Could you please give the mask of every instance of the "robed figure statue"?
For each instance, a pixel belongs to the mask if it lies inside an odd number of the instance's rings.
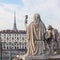
[[[40,17],[40,14],[36,13],[35,15],[34,13],[33,22],[28,26],[27,31],[27,55],[38,55],[44,52],[43,51],[44,46],[42,45],[44,45],[43,42],[43,35],[46,29],[45,26]]]
[[[55,54],[58,53],[57,50],[58,49],[58,35],[59,35],[58,30],[53,28],[51,25],[48,26],[48,30],[44,33],[45,47],[47,53],[48,52],[48,54]],[[49,50],[49,52],[47,50]],[[48,48],[48,49],[47,49]]]

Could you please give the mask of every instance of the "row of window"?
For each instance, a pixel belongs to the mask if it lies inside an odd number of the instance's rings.
[[[10,43],[12,42],[6,43],[5,42],[1,45],[26,45],[26,41],[25,43],[21,43],[20,41],[20,43],[14,42],[16,43]]]
[[[25,46],[21,46],[23,45],[19,46],[3,46],[2,49],[25,49],[27,47]]]
[[[26,36],[26,34],[0,34],[0,36],[6,36],[4,37],[9,36],[11,37],[12,36]]]
[[[19,39],[17,40],[22,39],[26,39],[26,37],[24,36],[20,37],[0,37],[0,38],[4,39],[8,39],[6,40],[11,39],[13,40],[14,39]]]
[[[9,37],[5,38],[1,38],[2,42],[6,42],[4,41],[9,42],[10,41],[15,42],[13,41],[19,42],[17,41],[21,42],[19,41],[25,42],[26,41],[25,37],[21,37],[21,40],[19,37],[13,38],[15,37],[10,38]]]
[[[0,37],[2,39],[8,39],[6,40],[13,39],[11,40],[18,39],[16,40],[22,39],[22,40],[26,39],[25,35],[23,38],[23,36],[21,37]]]

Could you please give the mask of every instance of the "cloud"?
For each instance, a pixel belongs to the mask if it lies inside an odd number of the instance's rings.
[[[0,29],[4,29],[3,28],[6,27],[5,29],[10,28],[12,29],[13,25],[14,17],[14,11],[16,11],[16,13],[17,25],[18,29],[24,29],[25,25],[24,27],[24,21],[26,13],[27,14],[29,18],[28,19],[28,23],[31,23],[32,22],[34,13],[40,13],[42,21],[43,21],[46,26],[46,27],[50,24],[55,28],[57,28],[60,32],[59,26],[60,28],[59,23],[60,25],[59,21],[60,23],[60,0],[22,0],[24,5],[21,7],[21,6],[17,4],[16,6],[16,4],[12,4],[0,3],[0,23],[1,21],[0,27]],[[5,27],[1,27],[1,26],[3,26]],[[9,23],[6,23],[7,22]],[[2,24],[3,24],[4,25],[2,25]]]
[[[14,11],[16,11],[16,16],[17,28],[20,29],[24,29],[24,22],[25,14],[23,13],[25,13],[24,9],[21,9],[23,8],[19,6],[21,5],[12,4],[0,3],[0,30],[7,29],[13,29],[14,17]]]
[[[24,4],[30,1],[31,0],[22,0]]]
[[[17,7],[14,5],[2,3],[0,5],[0,29],[9,29],[11,26],[13,22],[13,17],[14,19],[13,15],[14,11]],[[12,12],[13,12],[13,13],[12,14]]]

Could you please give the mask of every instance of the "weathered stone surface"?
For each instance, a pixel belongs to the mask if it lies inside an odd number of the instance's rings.
[[[56,59],[60,59],[60,55],[42,55],[38,56],[29,56],[25,57],[25,60],[49,60],[50,58],[50,60],[54,59],[52,60]]]
[[[47,59],[46,55],[41,55],[39,56],[29,56],[25,57],[25,60],[44,60],[42,59],[46,60]]]

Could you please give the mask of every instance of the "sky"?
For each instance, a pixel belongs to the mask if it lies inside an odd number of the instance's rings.
[[[16,12],[16,22],[18,30],[24,30],[25,28],[24,22],[25,20],[25,15],[28,15],[28,24],[30,24],[33,20],[33,16],[35,13],[39,13],[41,17],[41,19],[44,23],[47,29],[48,25],[53,25],[51,26],[59,30],[57,31],[60,31],[60,0],[0,0],[0,30],[4,30],[8,29],[12,30],[13,29],[14,17],[14,12]]]

